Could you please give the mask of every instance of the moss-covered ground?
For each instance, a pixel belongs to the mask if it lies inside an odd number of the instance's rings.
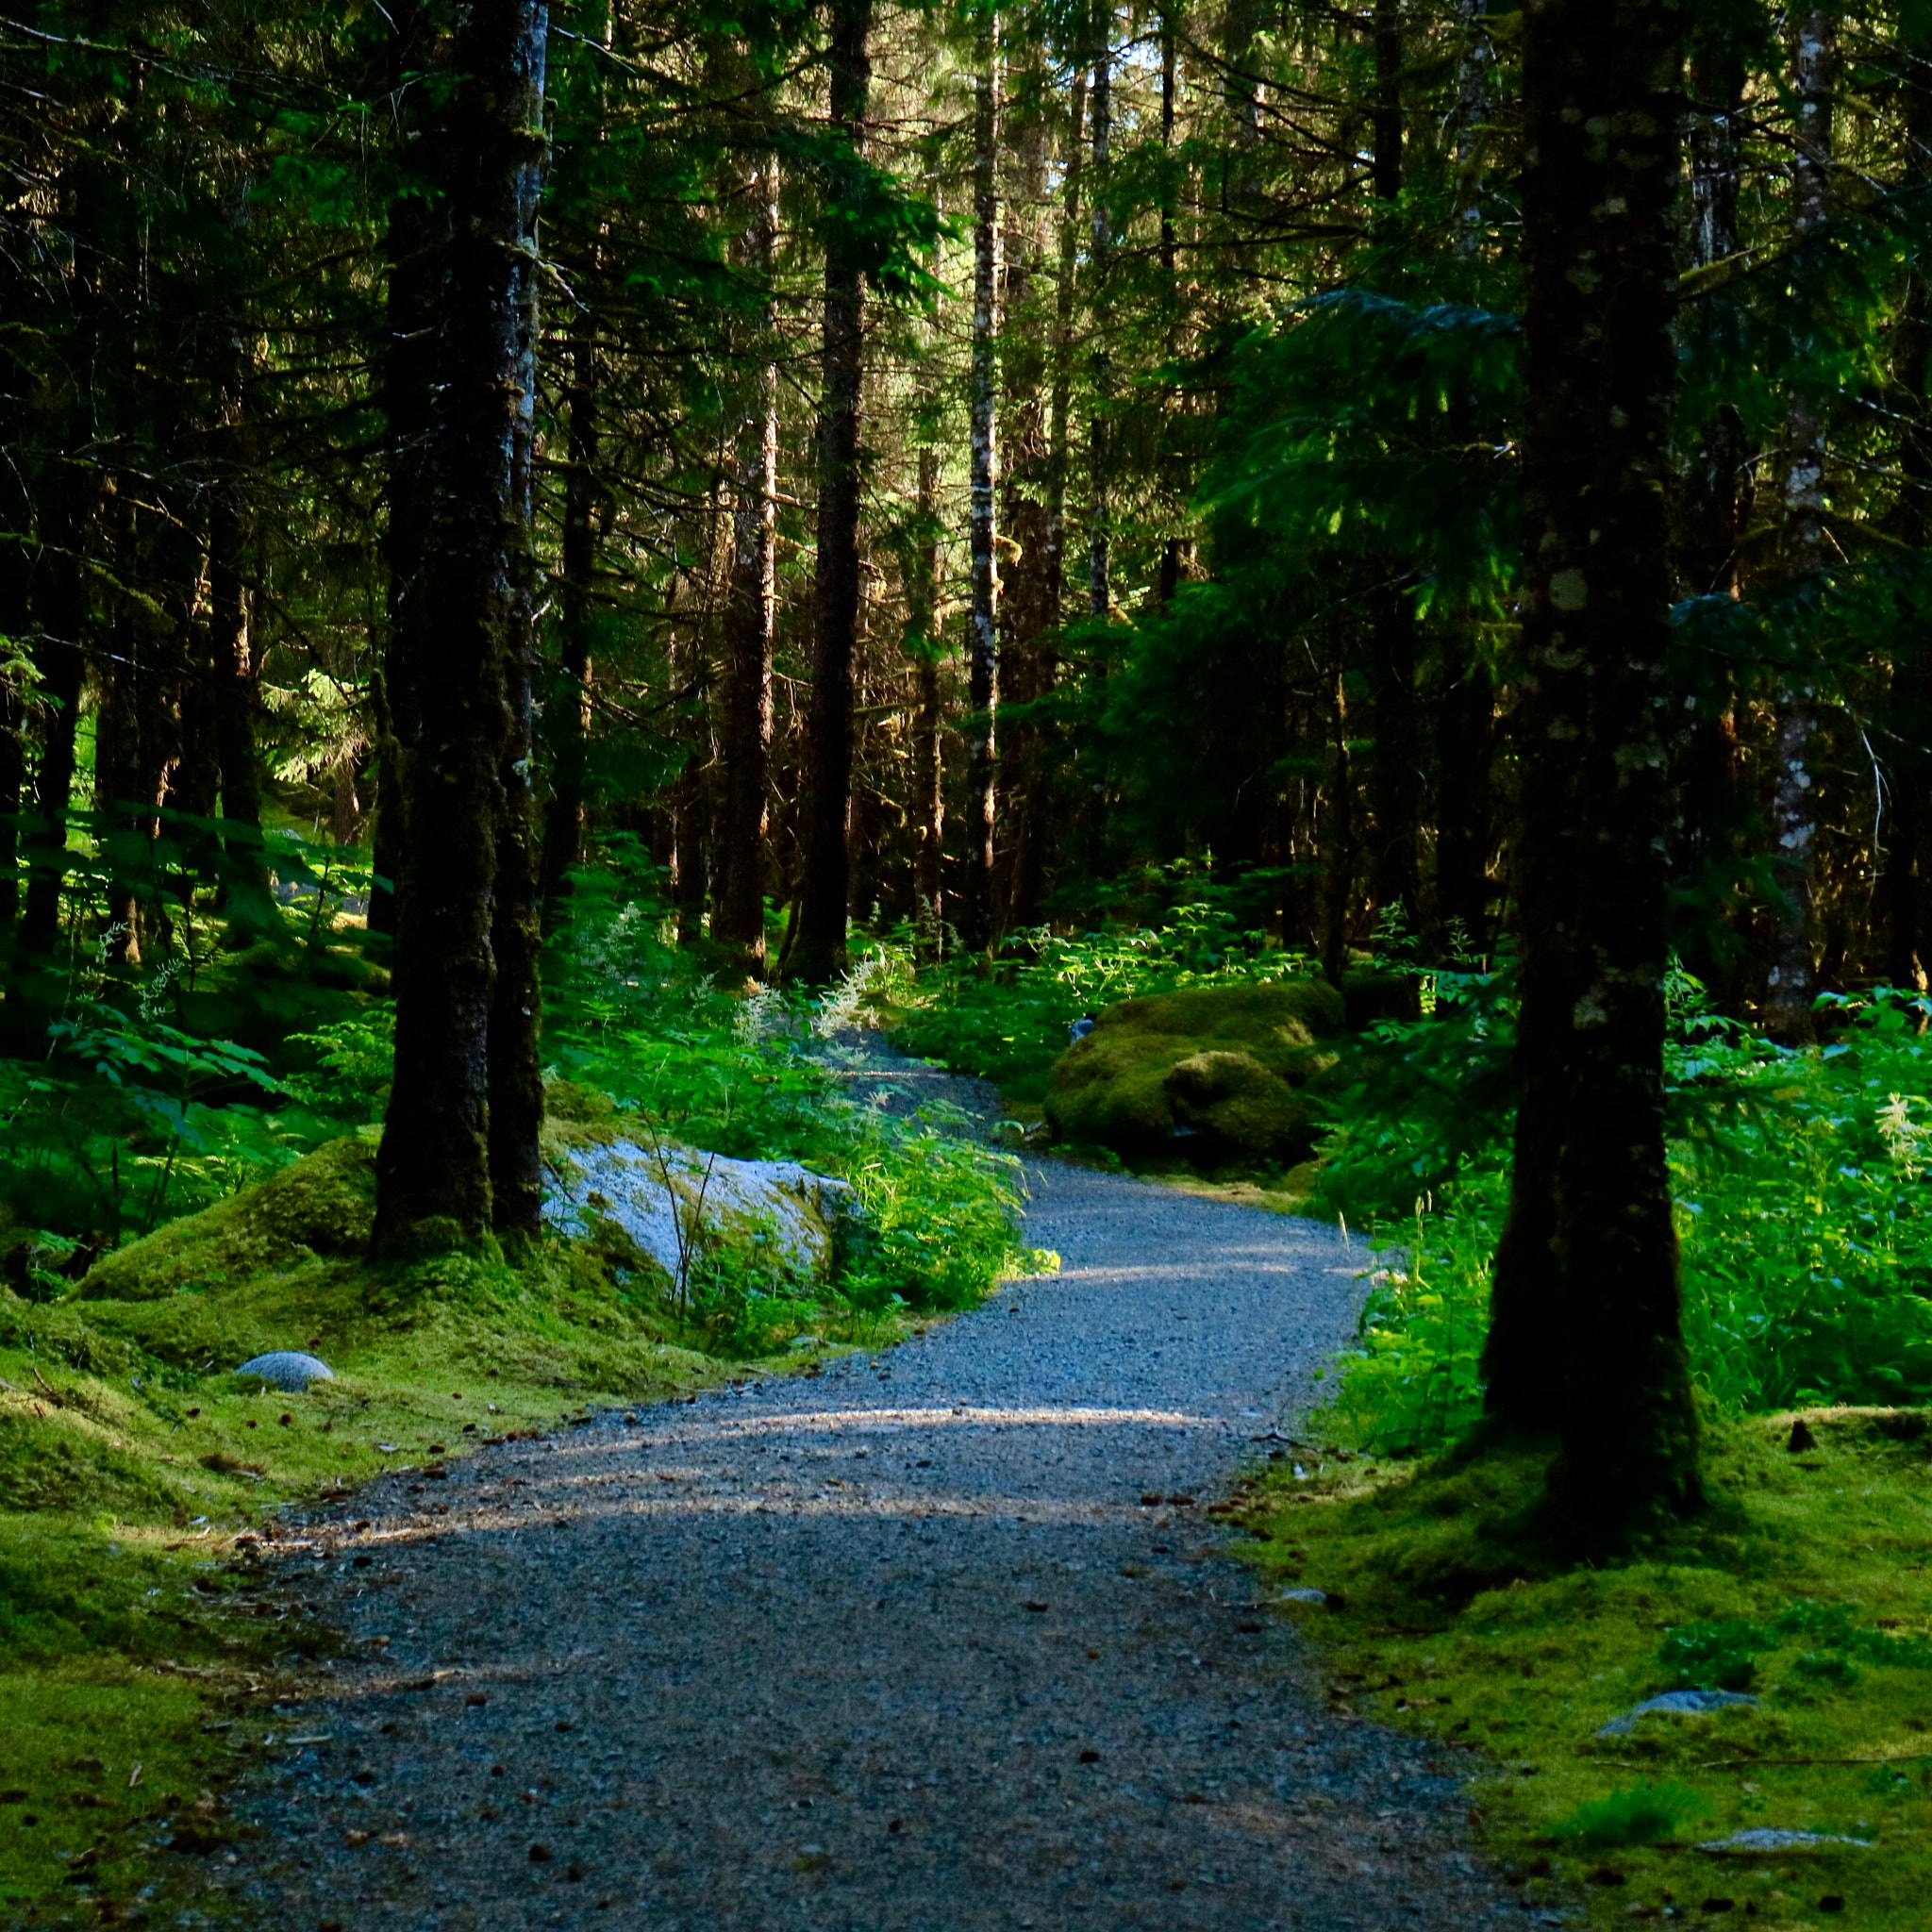
[[[723,1359],[680,1343],[650,1285],[631,1282],[591,1244],[550,1241],[514,1266],[493,1254],[444,1256],[403,1267],[372,1265],[364,1250],[374,1200],[370,1137],[333,1143],[241,1196],[113,1255],[65,1299],[33,1302],[0,1290],[0,1920],[57,1918],[75,1878],[124,1903],[189,1871],[183,1857],[149,1849],[159,1839],[196,1857],[220,1857],[223,1784],[274,1727],[278,1659],[328,1650],[329,1633],[291,1624],[254,1594],[245,1554],[286,1504],[352,1488],[380,1470],[439,1461],[518,1429],[535,1431],[596,1405],[661,1398],[727,1379],[811,1364],[816,1350],[777,1362]],[[229,1373],[250,1355],[286,1347],[318,1353],[336,1374],[295,1395]]]
[[[1274,1595],[1296,1588],[1328,1591],[1340,1605],[1284,1604],[1316,1641],[1334,1707],[1435,1738],[1470,1778],[1478,1835],[1530,1896],[1586,1908],[1599,1926],[1671,1917],[1785,1928],[1840,1926],[1901,1932],[1927,1924],[1932,1870],[1932,1418],[1920,1411],[1833,1408],[1710,1424],[1707,1441],[1707,1508],[1636,1560],[1592,1568],[1559,1561],[1535,1529],[1543,1452],[1482,1443],[1424,1465],[1380,1463],[1362,1454],[1293,1444],[1274,1451],[1224,1508]],[[1758,1700],[1699,1717],[1649,1714],[1623,1736],[1600,1736],[1605,1724],[1653,1695],[1675,1688],[1738,1689]],[[1714,1855],[1696,1846],[1752,1828],[1795,1829],[1858,1840],[1797,1850]]]

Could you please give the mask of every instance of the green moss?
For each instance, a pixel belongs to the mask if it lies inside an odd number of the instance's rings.
[[[213,1208],[179,1221],[107,1257],[92,1269],[75,1291],[81,1300],[140,1301],[166,1296],[187,1287],[212,1288],[242,1281],[265,1268],[291,1269],[315,1257],[359,1253],[368,1244],[375,1212],[375,1133],[332,1141]]]
[[[1319,1043],[1340,1033],[1345,1017],[1341,996],[1323,981],[1304,980],[1211,987],[1122,1002],[1100,1014],[1093,1031],[1057,1061],[1043,1109],[1058,1140],[1106,1147],[1142,1160],[1182,1149],[1205,1165],[1234,1163],[1291,1165],[1308,1158],[1318,1131],[1318,1114],[1302,1089],[1329,1063]]]
[[[1706,1469],[1713,1501],[1700,1517],[1616,1569],[1566,1568],[1538,1536],[1536,1510],[1547,1451],[1491,1442],[1423,1466],[1380,1464],[1360,1454],[1296,1447],[1264,1467],[1233,1507],[1255,1539],[1242,1546],[1271,1585],[1314,1586],[1342,1597],[1341,1610],[1285,1606],[1323,1650],[1336,1706],[1427,1735],[1461,1754],[1484,1835],[1512,1875],[1553,1904],[1584,1904],[1603,1927],[1724,1896],[1774,1926],[1817,1925],[1820,1898],[1843,1897],[1841,1924],[1896,1932],[1922,1924],[1932,1866],[1932,1632],[1924,1581],[1932,1556],[1932,1458],[1916,1411],[1807,1410],[1816,1453],[1790,1453],[1790,1415],[1707,1424]],[[1740,1675],[1744,1632],[1757,1703],[1699,1717],[1644,1716],[1626,1737],[1598,1735],[1610,1718],[1685,1680],[1685,1663],[1709,1651],[1713,1670]],[[1874,1845],[1717,1859],[1689,1847],[1757,1825],[1847,1834]]]
[[[42,1897],[90,1852],[102,1895],[125,1897],[158,1875],[147,1844],[163,1814],[220,1836],[219,1791],[287,1676],[288,1652],[327,1653],[322,1633],[230,1614],[248,1579],[244,1543],[283,1504],[347,1491],[380,1471],[444,1457],[513,1430],[544,1429],[595,1404],[651,1400],[800,1363],[724,1360],[680,1343],[656,1280],[625,1274],[598,1244],[548,1239],[519,1267],[491,1252],[446,1252],[405,1265],[373,1263],[366,1252],[374,1193],[372,1140],[348,1139],[108,1258],[62,1303],[31,1303],[0,1289],[0,1736],[8,1739],[0,1788],[27,1793],[0,1810],[0,1900]],[[230,1373],[247,1356],[287,1346],[319,1353],[336,1376],[291,1395]],[[99,1774],[75,1772],[81,1757],[101,1760]]]

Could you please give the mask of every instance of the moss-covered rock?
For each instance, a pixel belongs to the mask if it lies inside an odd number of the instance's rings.
[[[373,1226],[375,1196],[374,1141],[353,1136],[325,1145],[280,1172],[219,1204],[107,1256],[87,1274],[75,1292],[79,1300],[142,1301],[158,1299],[189,1287],[215,1288],[274,1267],[287,1269],[317,1257],[358,1253],[367,1246]]]
[[[554,1184],[543,1208],[546,1222],[567,1234],[608,1242],[615,1237],[674,1281],[683,1278],[697,1257],[725,1250],[777,1275],[824,1280],[832,1274],[841,1234],[858,1213],[853,1188],[791,1162],[736,1159],[677,1145],[645,1145],[623,1139],[580,1139],[551,1164]]]
[[[1055,1066],[1044,1111],[1058,1140],[1109,1147],[1132,1158],[1182,1151],[1208,1164],[1301,1161],[1312,1151],[1319,1117],[1303,1089],[1332,1061],[1322,1043],[1341,1033],[1347,1021],[1341,995],[1324,981],[1297,980],[1191,990],[1124,1002],[1102,1012],[1092,1032],[1071,1048]]]

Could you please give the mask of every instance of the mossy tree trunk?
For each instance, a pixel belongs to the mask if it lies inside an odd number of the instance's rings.
[[[481,1237],[493,1225],[525,1226],[541,1090],[536,1083],[535,842],[520,765],[527,771],[532,566],[528,515],[537,221],[548,7],[540,0],[475,0],[457,32],[450,63],[457,81],[445,147],[450,234],[442,277],[437,365],[439,383],[425,479],[425,543],[412,610],[398,641],[415,718],[402,770],[408,828],[397,933],[395,1070],[378,1159],[377,1240],[385,1244]],[[508,1191],[493,1214],[492,1181]]]
[[[1516,888],[1522,968],[1519,1045],[1520,1103],[1509,1216],[1496,1259],[1491,1324],[1484,1359],[1491,1411],[1503,1421],[1559,1435],[1550,1495],[1562,1526],[1581,1542],[1615,1536],[1650,1512],[1686,1510],[1699,1498],[1696,1421],[1681,1333],[1678,1269],[1665,1156],[1662,1072],[1670,563],[1663,509],[1674,371],[1674,240],[1682,7],[1678,0],[1550,0],[1524,17],[1526,348],[1524,641],[1518,735],[1523,779]]]
[[[859,548],[864,272],[858,241],[849,225],[836,220],[826,224],[822,403],[818,427],[819,489],[812,690],[808,732],[803,880],[784,963],[785,976],[802,985],[825,985],[844,969],[850,874],[848,823],[853,756],[853,677],[861,591]],[[828,53],[830,121],[856,159],[865,154],[873,0],[832,0]],[[828,177],[827,193],[836,199],[840,184]]]

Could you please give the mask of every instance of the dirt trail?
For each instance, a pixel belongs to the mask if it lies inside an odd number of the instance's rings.
[[[216,1884],[252,1923],[290,1927],[633,1927],[698,1932],[978,1932],[978,1928],[1448,1928],[1528,1916],[1458,1844],[1457,1786],[1424,1747],[1326,1713],[1292,1629],[1255,1603],[1250,1575],[1217,1555],[1197,1506],[1141,1497],[1206,1499],[1306,1397],[1307,1373],[1350,1329],[1356,1258],[1324,1227],[1050,1163],[1038,1166],[1027,1233],[1065,1265],[885,1356],[596,1423],[478,1454],[441,1481],[389,1477],[324,1525],[327,1557],[291,1562],[286,1586],[351,1635],[354,1659],[313,1672],[305,1704],[278,1713],[274,1766],[236,1801],[267,1829]]]

